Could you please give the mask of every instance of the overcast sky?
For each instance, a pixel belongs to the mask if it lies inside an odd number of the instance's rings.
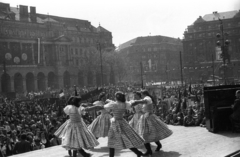
[[[18,5],[22,5],[35,6],[37,13],[53,15],[87,20],[91,22],[93,26],[97,27],[99,24],[103,27],[112,32],[113,38],[113,42],[116,46],[139,36],[157,35],[161,35],[178,38],[176,37],[182,38],[184,30],[196,20],[199,16],[203,16],[206,14],[210,14],[214,11],[222,12],[234,10],[240,10],[240,0],[63,0],[1,0],[0,2],[10,3],[10,6],[15,7]]]

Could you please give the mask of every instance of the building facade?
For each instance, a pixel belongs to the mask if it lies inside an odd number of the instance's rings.
[[[231,80],[240,78],[240,15],[240,11],[228,11],[230,12],[225,12],[205,15],[198,18],[192,25],[188,26],[184,33],[183,46],[183,53],[184,73],[185,81],[194,83],[205,82],[212,79],[214,75],[221,80],[224,76],[224,69],[223,62],[221,56],[221,48],[216,45],[216,42],[220,40],[215,36],[219,33],[224,40],[230,40],[230,45],[226,47],[225,51],[230,55],[230,63],[226,65],[226,70],[225,74],[227,79]],[[221,31],[221,20],[223,24],[223,37]]]
[[[144,83],[159,82],[175,82],[181,80],[180,73],[180,51],[182,51],[182,44],[180,39],[173,38],[162,36],[147,36],[145,37],[138,37],[127,42],[123,44],[118,47],[119,54],[122,55],[126,63],[127,70],[125,76],[121,81],[135,83],[139,84],[143,78]]]
[[[110,51],[115,47],[112,43],[112,33],[100,26],[96,28],[89,21],[41,14],[36,13],[36,7],[30,7],[30,13],[28,10],[28,6],[20,6],[16,8],[12,7],[8,4],[0,2],[0,67],[2,69],[0,73],[1,77],[0,92],[6,92],[43,91],[50,87],[52,89],[69,87],[75,85],[82,87],[85,86],[94,86],[101,85],[101,77],[99,77],[100,70],[99,65],[99,51],[101,47],[101,54],[105,51]],[[104,84],[112,83],[113,81],[109,78],[112,78],[109,65],[103,64],[104,72]]]

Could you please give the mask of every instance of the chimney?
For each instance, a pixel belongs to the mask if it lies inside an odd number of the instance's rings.
[[[36,13],[36,7],[34,7],[30,6],[30,16],[31,22],[37,22]]]
[[[10,4],[6,3],[1,3],[0,1],[0,11],[6,11],[10,10]]]
[[[31,14],[35,15],[36,13],[36,7],[34,7],[30,6],[30,14]]]
[[[23,21],[28,22],[28,6],[19,5],[20,9],[19,11],[20,17],[20,21]]]

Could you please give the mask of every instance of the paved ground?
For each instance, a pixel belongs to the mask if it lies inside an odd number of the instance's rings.
[[[154,152],[153,157],[223,157],[235,151],[240,150],[240,133],[236,133],[224,132],[216,134],[207,131],[206,128],[196,127],[171,126],[168,127],[173,131],[173,135],[168,138],[161,141],[163,147],[160,152]],[[53,147],[24,154],[16,155],[13,157],[68,157],[67,151],[60,146],[55,146],[57,147]],[[107,138],[99,138],[100,145],[89,152],[93,154],[92,157],[108,157]],[[116,151],[115,156],[118,157],[137,157],[129,150],[124,150],[120,151]],[[156,147],[155,143],[152,143],[152,148],[154,151]],[[146,150],[143,148],[139,148],[143,151]],[[81,155],[77,156],[81,157]]]

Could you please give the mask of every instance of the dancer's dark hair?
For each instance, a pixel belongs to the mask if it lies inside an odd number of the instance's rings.
[[[156,104],[155,99],[154,100],[153,96],[151,96],[147,90],[143,90],[140,92],[144,95],[149,96],[152,100],[153,104]]]
[[[101,92],[98,97],[99,102],[104,96],[105,98],[106,94],[105,92]]]
[[[140,97],[138,98],[141,98],[141,92],[140,91],[136,91],[132,93],[135,94]]]
[[[119,91],[120,92],[116,92],[115,94],[116,100],[124,103],[125,102],[126,102],[125,94],[124,93]]]
[[[79,107],[79,103],[81,100],[81,98],[79,97],[75,97],[73,96],[69,98],[67,102],[68,105],[73,105],[77,107]]]

